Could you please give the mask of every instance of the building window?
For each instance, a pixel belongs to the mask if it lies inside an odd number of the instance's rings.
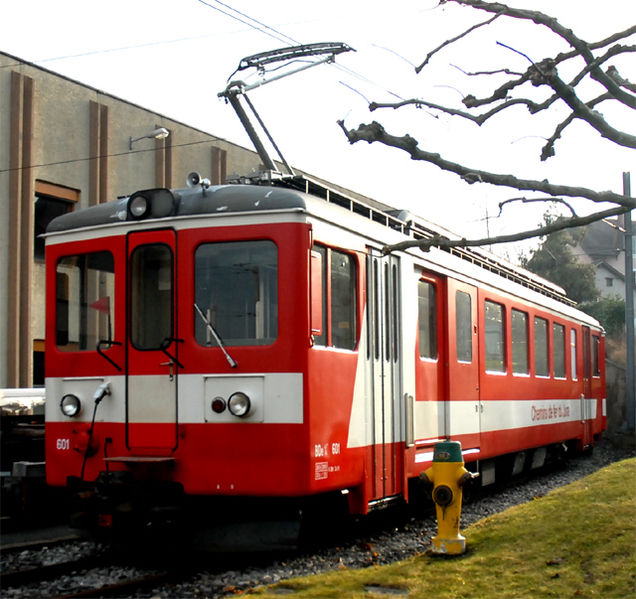
[[[41,235],[45,233],[50,222],[57,217],[73,210],[75,204],[79,199],[79,192],[68,188],[36,180],[35,189],[34,220],[34,259],[40,261],[44,261],[45,249],[45,243]]]
[[[513,309],[511,313],[512,352],[513,373],[518,374],[529,374],[528,346],[528,317],[527,313]]]
[[[606,287],[613,287],[613,278],[611,277],[606,277],[605,282],[606,280]]]
[[[485,348],[486,370],[492,372],[505,372],[505,344],[504,321],[504,309],[503,305],[491,301],[485,300]]]
[[[436,288],[433,283],[426,281],[419,281],[418,286],[418,312],[419,334],[419,353],[422,358],[436,359],[438,354],[437,341],[437,311]]]
[[[534,336],[535,376],[549,376],[548,343],[548,321],[539,317],[534,317]]]
[[[565,378],[565,327],[559,324],[553,323],[553,369],[555,378]]]

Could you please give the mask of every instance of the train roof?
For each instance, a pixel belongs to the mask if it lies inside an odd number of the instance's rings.
[[[397,210],[379,202],[366,198],[362,199],[328,186],[322,181],[303,175],[264,178],[260,175],[253,178],[235,178],[230,184],[214,186],[197,185],[190,188],[171,190],[141,190],[127,197],[62,215],[52,220],[47,229],[46,235],[97,226],[120,223],[137,219],[130,209],[133,198],[154,195],[160,200],[153,203],[150,218],[179,217],[196,215],[270,211],[308,211],[308,196],[321,199],[412,238],[423,239],[440,236],[450,239],[461,238],[448,230],[404,210]],[[479,248],[450,248],[443,251],[541,294],[571,306],[577,305],[567,297],[564,290],[551,282]]]

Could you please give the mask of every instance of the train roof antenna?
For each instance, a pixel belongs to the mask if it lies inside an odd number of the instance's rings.
[[[256,68],[259,72],[264,73],[264,66],[276,62],[289,61],[307,57],[322,57],[299,67],[249,85],[240,80],[230,81],[224,91],[218,93],[218,97],[223,97],[231,104],[265,166],[267,170],[278,173],[279,171],[261,139],[249,116],[240,101],[241,96],[262,130],[277,153],[280,160],[284,165],[289,174],[293,176],[294,172],[283,156],[281,152],[252,103],[247,96],[247,92],[266,84],[324,63],[334,62],[336,54],[354,50],[346,44],[342,43],[325,42],[281,48],[276,50],[255,54],[242,59],[232,77],[236,72],[250,68]]]

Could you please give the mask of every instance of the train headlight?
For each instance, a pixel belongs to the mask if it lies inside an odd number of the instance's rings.
[[[80,411],[81,407],[81,403],[78,397],[72,394],[67,394],[62,397],[60,404],[60,408],[63,414],[68,417],[73,417],[77,415]]]
[[[249,412],[251,407],[251,402],[249,397],[245,393],[241,392],[237,392],[232,394],[229,398],[228,403],[228,409],[233,415],[238,417],[242,417],[246,416]]]
[[[135,194],[129,199],[128,206],[128,210],[130,214],[133,219],[140,219],[145,217],[149,213],[150,207],[150,203],[149,198],[144,195],[140,194]]]

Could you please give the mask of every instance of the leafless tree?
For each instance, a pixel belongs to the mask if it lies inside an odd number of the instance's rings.
[[[626,148],[636,148],[636,135],[614,128],[596,108],[602,103],[617,102],[630,109],[636,110],[636,85],[624,77],[615,66],[607,64],[613,57],[636,52],[636,45],[627,43],[636,33],[636,25],[596,42],[585,41],[554,18],[538,11],[514,8],[502,3],[477,0],[440,0],[440,4],[454,2],[488,14],[488,18],[476,24],[430,51],[415,70],[419,74],[436,54],[478,29],[504,18],[533,22],[537,27],[544,27],[568,44],[569,50],[535,63],[519,49],[505,46],[525,57],[529,64],[525,72],[514,72],[508,68],[464,74],[481,78],[504,74],[507,80],[484,97],[464,95],[461,108],[443,105],[420,98],[391,103],[371,103],[368,108],[372,111],[413,106],[471,121],[479,126],[514,106],[525,106],[530,115],[553,110],[560,103],[565,103],[569,109],[567,117],[556,125],[541,152],[540,158],[544,161],[555,155],[555,144],[574,120],[581,120],[611,142]],[[473,168],[446,159],[436,152],[421,148],[418,141],[409,135],[394,136],[378,122],[363,124],[354,129],[347,128],[343,120],[338,122],[351,144],[359,141],[376,142],[402,150],[414,160],[424,161],[459,176],[468,184],[483,183],[515,189],[523,192],[538,192],[539,198],[514,197],[500,204],[500,209],[511,202],[557,202],[569,208],[571,215],[551,225],[490,238],[451,240],[440,237],[421,240],[413,240],[385,248],[386,252],[418,246],[425,250],[431,247],[473,246],[515,241],[543,235],[555,230],[580,226],[636,208],[636,199],[608,191],[601,191],[580,187],[520,178],[512,174],[501,174]],[[600,209],[587,216],[578,216],[570,204],[570,198],[582,198],[598,204],[610,203],[610,208]],[[582,83],[590,79],[597,83],[595,97],[583,99],[590,86],[584,87]],[[546,92],[542,101],[531,99],[530,86]],[[568,81],[564,81],[558,72],[572,69],[578,72]]]

